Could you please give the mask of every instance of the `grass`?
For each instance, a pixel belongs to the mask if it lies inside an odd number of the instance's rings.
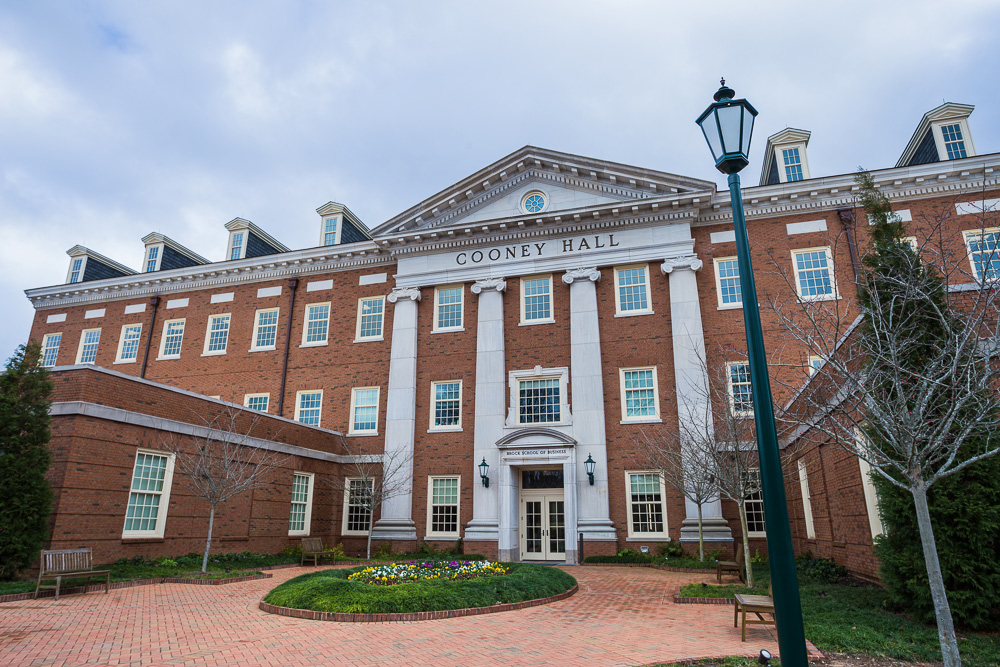
[[[390,586],[377,586],[347,580],[348,575],[363,568],[324,570],[299,576],[276,587],[264,598],[265,602],[279,606],[327,612],[352,613],[391,613],[433,611],[481,607],[504,603],[513,603],[552,596],[569,590],[577,582],[573,577],[556,568],[536,565],[509,563],[509,574],[502,576],[489,576],[468,580],[454,581],[440,579],[408,582]]]

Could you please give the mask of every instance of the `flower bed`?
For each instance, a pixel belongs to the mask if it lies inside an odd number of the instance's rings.
[[[348,580],[383,586],[390,586],[410,581],[440,579],[465,580],[486,576],[502,576],[508,574],[509,570],[499,563],[488,561],[427,561],[423,562],[411,561],[405,564],[394,563],[367,567],[348,576]]]

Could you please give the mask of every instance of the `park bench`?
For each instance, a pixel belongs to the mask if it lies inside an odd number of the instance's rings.
[[[745,556],[742,542],[738,542],[735,549],[735,559],[732,561],[717,561],[717,582],[721,584],[723,574],[727,572],[736,572],[741,582],[745,582]]]
[[[92,549],[85,547],[73,549],[42,550],[40,558],[40,571],[34,595],[35,600],[38,596],[39,590],[43,588],[55,588],[55,600],[59,599],[61,585],[63,579],[69,579],[82,578],[89,582],[91,578],[103,577],[105,581],[105,593],[109,593],[110,583],[110,570],[93,570]],[[55,584],[43,584],[42,580],[55,580]],[[86,593],[86,584],[83,592]]]
[[[771,586],[769,584],[768,595],[754,595],[738,593],[734,595],[734,627],[737,627],[739,618],[742,614],[742,641],[746,642],[746,625],[775,625],[774,608]],[[755,614],[756,620],[747,618],[747,613]],[[771,618],[765,618],[763,614],[769,614]]]
[[[324,551],[322,540],[321,538],[302,538],[302,555],[300,565],[304,565],[305,560],[312,559],[314,566],[319,565],[320,560],[324,558],[332,559],[336,562],[336,556],[335,552],[329,551]]]

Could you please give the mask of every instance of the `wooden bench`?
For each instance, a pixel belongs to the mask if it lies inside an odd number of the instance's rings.
[[[320,560],[324,558],[331,559],[336,561],[336,553],[329,551],[324,551],[321,538],[302,538],[302,555],[300,565],[304,565],[305,560],[312,559],[314,566],[319,565]]]
[[[738,542],[735,549],[735,560],[731,561],[717,561],[717,583],[722,583],[722,577],[725,572],[736,572],[740,581],[745,583],[745,556],[742,542]]]
[[[84,578],[88,583],[91,578],[103,577],[105,581],[105,593],[109,593],[110,583],[110,570],[93,570],[92,549],[85,547],[73,549],[42,550],[40,557],[40,571],[34,595],[35,600],[38,596],[39,590],[43,588],[55,588],[55,600],[59,599],[61,585],[63,579]],[[51,580],[55,579],[55,584],[42,584],[42,580]],[[83,593],[87,593],[85,584]]]
[[[737,627],[739,618],[742,614],[742,641],[746,642],[746,625],[775,625],[774,610],[774,604],[769,584],[769,595],[763,595],[735,594],[734,615],[734,627]],[[747,618],[747,612],[756,615],[756,620]],[[765,618],[763,614],[769,614],[771,618]]]

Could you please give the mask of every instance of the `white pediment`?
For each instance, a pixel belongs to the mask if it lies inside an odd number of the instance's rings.
[[[579,188],[554,183],[550,180],[530,176],[525,179],[512,185],[505,194],[499,195],[492,200],[451,219],[448,224],[468,223],[494,219],[512,218],[535,212],[527,209],[524,199],[531,194],[539,194],[544,202],[544,207],[536,212],[549,214],[558,211],[619,202],[642,197],[638,192],[631,196],[610,194],[604,191]]]

